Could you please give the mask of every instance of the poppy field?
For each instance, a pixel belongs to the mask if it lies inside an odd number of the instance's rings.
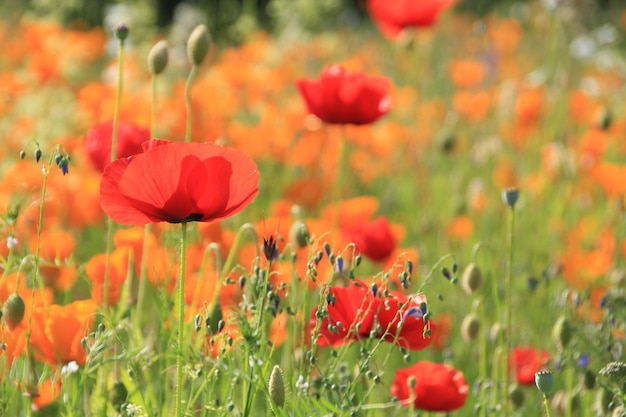
[[[243,14],[236,42],[220,41],[199,12],[177,14],[168,30],[145,27],[137,17],[90,28],[26,14],[0,19],[0,209],[2,224],[0,231],[0,416],[189,416],[481,416],[626,416],[626,98],[626,9],[615,3],[548,0],[511,3],[479,17],[450,0],[367,0],[359,3],[361,15],[346,14],[346,25],[310,34],[293,26],[267,31]]]

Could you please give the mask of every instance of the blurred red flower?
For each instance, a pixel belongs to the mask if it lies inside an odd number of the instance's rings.
[[[469,387],[462,372],[448,365],[435,363],[427,361],[421,361],[410,367],[398,370],[391,386],[391,395],[397,397],[404,405],[409,406],[411,398],[415,407],[423,410],[441,412],[448,412],[463,408],[469,392]],[[412,384],[416,384],[411,394]]]
[[[111,161],[113,125],[113,121],[106,121],[95,126],[87,133],[85,141],[86,150],[90,160],[95,168],[102,173],[104,169]],[[116,153],[118,158],[123,158],[137,154],[142,152],[142,143],[150,139],[150,131],[128,123],[119,122],[118,126],[117,149]]]
[[[369,0],[367,5],[370,15],[383,34],[390,38],[396,38],[406,27],[429,27],[435,24],[439,14],[446,9],[453,5],[454,0]]]
[[[327,314],[319,324],[319,346],[327,346],[338,347],[360,339],[371,337],[377,337],[405,348],[413,350],[420,350],[426,348],[432,339],[427,335],[435,330],[431,323],[426,324],[423,317],[423,310],[426,310],[426,298],[422,295],[408,297],[398,293],[393,293],[383,296],[385,291],[375,286],[370,286],[360,280],[352,283],[347,287],[330,287],[328,295]],[[316,329],[318,308],[313,311],[310,324],[312,331]]]
[[[115,221],[122,224],[145,224],[163,221],[173,223],[192,221],[208,222],[226,218],[239,212],[255,199],[258,193],[259,172],[254,161],[236,149],[215,145],[211,143],[187,143],[164,141],[151,141],[144,152],[128,158],[116,160],[105,168],[101,184],[100,199],[102,208]]]
[[[330,124],[351,124],[360,125],[373,123],[388,112],[391,107],[391,101],[389,93],[390,81],[387,77],[368,76],[363,73],[349,73],[342,67],[338,65],[332,65],[324,69],[319,80],[300,79],[297,83],[298,88],[304,100],[309,112],[313,114],[323,121]]]
[[[357,224],[342,231],[348,240],[356,245],[360,253],[372,260],[377,261],[382,261],[386,260],[396,247],[396,241],[388,221],[385,217],[380,217],[372,221]]]
[[[513,349],[509,360],[509,369],[515,370],[517,381],[520,385],[535,385],[535,374],[547,366],[550,359],[549,353],[544,351],[540,351],[530,346],[521,346]]]

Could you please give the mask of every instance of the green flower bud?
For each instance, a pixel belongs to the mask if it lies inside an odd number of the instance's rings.
[[[21,296],[17,294],[11,294],[7,299],[2,309],[3,318],[6,325],[11,331],[20,324],[24,317],[25,313],[25,305],[23,300]]]
[[[120,24],[114,28],[114,32],[120,43],[125,43],[123,42],[127,39],[129,32],[129,27],[124,24]]]
[[[466,342],[470,342],[476,339],[479,333],[480,329],[480,318],[475,314],[471,313],[464,317],[461,326],[461,334],[463,338]]]
[[[464,269],[461,279],[461,283],[463,287],[467,294],[471,294],[479,290],[482,286],[484,281],[482,273],[480,268],[476,264],[472,262]]]
[[[193,31],[188,39],[187,48],[187,53],[189,61],[194,65],[198,66],[201,65],[208,53],[211,47],[211,40],[206,25],[198,25]]]
[[[277,365],[275,365],[270,376],[269,383],[269,392],[272,402],[276,407],[280,408],[284,406],[285,402],[285,387],[283,374],[281,368]]]
[[[562,350],[566,349],[573,336],[574,330],[573,326],[569,320],[566,317],[562,316],[557,319],[554,325],[552,331],[552,335],[555,342],[558,348]]]
[[[298,248],[303,248],[308,246],[310,236],[309,231],[305,223],[300,220],[296,220],[293,224],[290,230],[290,240],[295,243]]]
[[[115,410],[120,411],[123,404],[127,402],[128,392],[123,382],[120,381],[115,383],[109,391],[108,399],[111,404]]]
[[[158,75],[164,71],[168,63],[168,44],[166,40],[161,40],[154,45],[151,49],[148,55],[147,61],[149,70],[152,75]]]
[[[511,403],[515,409],[519,409],[523,406],[525,399],[525,395],[522,389],[519,385],[515,384],[510,386],[508,396]]]

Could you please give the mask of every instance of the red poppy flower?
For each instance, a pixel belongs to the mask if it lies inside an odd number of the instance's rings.
[[[389,111],[391,107],[391,102],[389,94],[390,80],[385,77],[370,77],[363,73],[349,73],[342,67],[338,65],[333,65],[324,69],[319,80],[300,79],[297,85],[309,111],[323,121],[332,124],[351,124],[360,125],[373,123]]]
[[[164,141],[151,141],[144,152],[128,158],[116,160],[105,168],[101,184],[100,198],[102,208],[115,221],[122,224],[145,224],[163,221],[173,223],[192,221],[208,222],[223,219],[239,212],[255,199],[258,193],[259,172],[254,161],[238,150],[209,143],[188,143]]]
[[[402,401],[404,405],[409,406],[411,398],[415,407],[423,410],[439,412],[448,412],[463,408],[469,392],[469,387],[462,372],[448,365],[435,363],[427,361],[421,361],[410,367],[398,370],[391,387],[391,395],[396,397]],[[411,387],[414,383],[415,387],[411,394]]]
[[[529,346],[521,346],[513,349],[509,360],[509,368],[514,371],[515,369],[517,381],[520,385],[535,385],[535,374],[547,366],[550,359],[549,353],[544,351],[539,351],[533,347]]]
[[[390,38],[396,38],[406,27],[429,27],[435,24],[439,14],[453,4],[455,0],[369,0],[367,4],[370,15],[383,34]]]
[[[102,172],[106,166],[111,162],[111,150],[113,127],[113,121],[106,121],[94,127],[87,133],[85,144],[87,153],[92,164],[98,171]],[[131,124],[119,122],[118,126],[117,149],[117,158],[123,158],[141,153],[142,149],[141,144],[150,139],[150,133],[148,129],[141,128]]]
[[[318,340],[318,346],[329,346],[336,347],[344,345],[356,340],[368,337],[372,328],[376,307],[379,302],[374,296],[367,284],[359,282],[351,284],[348,288],[338,287],[330,287],[329,296],[332,300],[328,305],[328,315],[323,318],[319,328],[320,336]],[[315,319],[318,309],[316,308],[313,313],[311,324],[312,331],[316,325]]]
[[[435,332],[434,324],[430,321],[427,325],[422,317],[427,309],[426,304],[426,298],[423,294],[408,296],[393,291],[388,298],[382,299],[377,314],[377,320],[383,333],[378,335],[384,339],[384,340],[410,350],[421,350],[429,346],[433,339],[429,336]]]
[[[373,221],[358,224],[343,231],[348,240],[356,245],[361,254],[374,261],[384,261],[393,252],[396,246],[396,241],[388,221],[385,217],[380,217]]]
[[[408,349],[417,350],[423,349],[429,345],[432,339],[426,335],[426,330],[435,331],[431,324],[425,324],[423,317],[425,306],[420,306],[427,301],[423,295],[408,297],[398,293],[392,293],[387,296],[382,296],[384,291],[376,287],[372,288],[359,280],[346,287],[330,287],[329,292],[328,312],[319,325],[320,337],[317,342],[321,346],[341,346],[357,340],[370,337],[375,329],[374,336]],[[317,308],[312,314],[311,329],[315,330],[316,324]]]

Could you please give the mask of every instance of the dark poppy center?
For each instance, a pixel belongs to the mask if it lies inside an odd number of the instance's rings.
[[[199,213],[193,213],[191,214],[185,218],[178,220],[169,222],[174,224],[179,223],[184,223],[192,221],[198,221],[203,218],[203,214]]]

